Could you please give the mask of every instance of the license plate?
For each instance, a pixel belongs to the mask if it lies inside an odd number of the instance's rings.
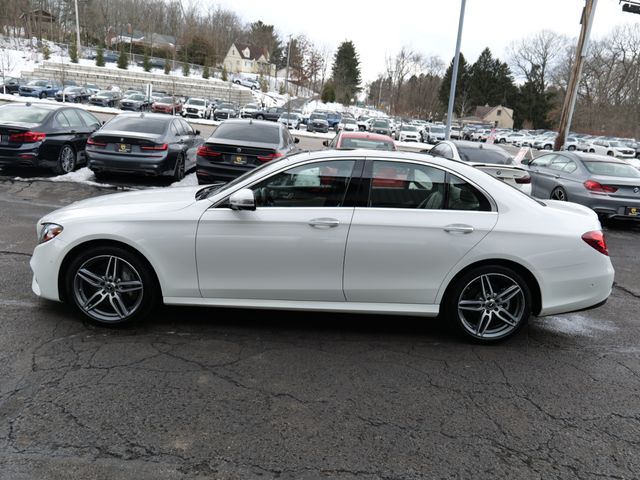
[[[131,147],[129,144],[125,144],[121,143],[117,145],[117,151],[120,153],[127,153],[131,152]]]
[[[236,164],[246,164],[246,157],[241,155],[235,155],[233,158],[233,163]]]
[[[640,216],[640,207],[627,207],[626,210],[626,215],[629,216],[634,216],[632,217]]]

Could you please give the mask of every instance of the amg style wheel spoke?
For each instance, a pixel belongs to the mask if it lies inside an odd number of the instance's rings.
[[[141,281],[134,280],[132,281],[128,281],[118,282],[116,285],[117,292],[122,293],[129,293],[144,289]]]
[[[484,311],[481,316],[477,326],[476,329],[476,335],[481,336],[483,336],[492,320],[492,313],[487,311]]]
[[[98,290],[84,303],[83,307],[86,311],[90,311],[97,307],[97,306],[101,304],[108,295],[102,290]]]
[[[482,311],[484,308],[484,302],[481,300],[461,300],[459,303],[458,308],[463,310],[476,311]]]
[[[118,294],[114,294],[109,296],[109,300],[112,307],[117,315],[121,318],[125,318],[129,313],[128,309],[124,304],[120,295]]]
[[[496,296],[496,301],[502,303],[506,303],[521,292],[521,288],[515,284],[506,289]]]
[[[81,279],[88,283],[92,286],[96,287],[100,287],[103,280],[100,276],[97,275],[85,268],[86,269],[80,269],[77,274]]]
[[[494,292],[488,275],[482,275],[480,278],[481,285],[482,287],[483,295],[485,299],[490,297]]]

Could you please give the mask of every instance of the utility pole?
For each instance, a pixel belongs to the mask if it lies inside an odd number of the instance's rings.
[[[445,140],[449,140],[455,99],[457,78],[459,63],[460,50],[465,8],[466,4],[466,0],[461,0],[461,8],[460,13],[455,55],[451,81],[450,93],[448,105],[447,120],[445,131]]]
[[[576,50],[576,57],[571,71],[563,104],[558,132],[554,146],[554,151],[560,151],[566,141],[567,136],[570,129],[580,80],[583,66],[586,55],[586,48],[594,18],[597,0],[585,0],[586,3],[582,13],[581,22],[582,26]]]
[[[82,57],[81,53],[80,36],[79,18],[78,7],[78,0],[74,0],[75,5],[76,33],[76,48],[78,56],[78,57]]]
[[[290,55],[291,41],[292,37],[290,33],[287,51],[287,60],[285,78],[285,92],[287,96],[287,100],[288,114],[290,114],[290,101],[289,90],[289,71]],[[289,121],[288,119],[287,122]]]

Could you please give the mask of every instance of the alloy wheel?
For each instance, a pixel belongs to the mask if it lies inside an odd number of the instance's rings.
[[[458,314],[463,328],[472,336],[479,339],[497,339],[507,336],[519,327],[525,318],[526,308],[526,300],[524,291],[518,282],[509,276],[501,273],[485,273],[474,278],[463,288],[457,302]]]
[[[565,191],[561,188],[557,188],[552,192],[551,197],[551,199],[561,201],[567,201],[567,196]]]
[[[136,312],[141,305],[144,293],[143,283],[140,274],[129,262],[115,255],[99,255],[86,260],[76,271],[73,280],[73,294],[78,305],[90,318],[105,323],[120,322],[129,318]]]
[[[76,159],[75,154],[73,150],[69,145],[64,145],[61,150],[59,161],[59,167],[60,173],[66,174],[72,172],[75,168]]]

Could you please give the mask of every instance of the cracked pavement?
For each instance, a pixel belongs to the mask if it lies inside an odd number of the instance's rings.
[[[0,464],[0,480],[9,479],[317,479],[636,479],[640,470],[640,343],[637,239],[640,228],[619,223],[607,229],[609,247],[617,273],[615,289],[607,305],[592,311],[532,320],[513,340],[487,348],[466,343],[441,322],[416,318],[224,309],[162,308],[153,320],[129,329],[106,329],[87,325],[66,306],[37,299],[31,292],[28,260],[36,241],[34,223],[46,212],[75,200],[111,191],[82,185],[41,181],[0,181]]]

